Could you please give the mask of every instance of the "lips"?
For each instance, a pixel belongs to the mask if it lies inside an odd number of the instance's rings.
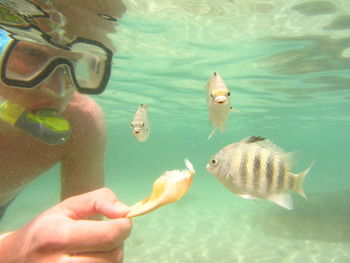
[[[224,96],[217,96],[216,98],[215,96],[214,102],[218,104],[226,104],[228,101],[226,97]]]
[[[141,134],[141,128],[139,127],[133,127],[133,129],[132,130],[135,135],[137,135]]]
[[[33,103],[33,106],[29,107],[28,110],[32,112],[35,112],[44,108],[52,109],[56,110],[59,114],[63,112],[64,112],[67,107],[67,104],[70,102],[66,102],[61,100],[46,100],[44,101]]]

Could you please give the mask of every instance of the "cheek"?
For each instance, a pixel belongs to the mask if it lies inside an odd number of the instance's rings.
[[[1,87],[1,96],[14,103],[22,106],[26,108],[29,107],[34,104],[37,98],[38,97],[33,94],[32,94],[31,90],[27,89],[15,88]]]

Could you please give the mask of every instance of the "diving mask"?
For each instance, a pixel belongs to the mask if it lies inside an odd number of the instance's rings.
[[[34,88],[51,76],[58,67],[64,67],[78,91],[85,94],[99,94],[103,92],[106,86],[110,76],[111,70],[112,52],[100,42],[82,38],[78,38],[67,46],[62,47],[58,47],[48,43],[43,44],[26,39],[17,39],[5,31],[0,28],[0,45],[1,58],[0,70],[1,82],[10,87],[25,88]]]
[[[71,133],[69,122],[62,117],[53,109],[41,109],[33,113],[28,112],[25,108],[21,106],[0,98],[0,119],[27,132],[44,143],[54,145],[63,143],[67,141]]]

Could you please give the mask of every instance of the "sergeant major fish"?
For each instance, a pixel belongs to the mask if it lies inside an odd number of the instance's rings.
[[[131,126],[132,132],[138,141],[143,142],[147,140],[149,136],[150,132],[150,128],[149,125],[147,111],[149,106],[145,104],[141,104],[137,110],[131,123]]]
[[[292,190],[307,199],[303,189],[303,182],[305,177],[311,168],[312,164],[304,171],[298,174],[291,173],[292,159],[292,154],[285,152],[270,141],[260,137],[256,137],[252,136],[244,139],[239,142],[228,145],[212,156],[206,167],[207,171],[215,175],[220,182],[228,189],[243,198],[249,199],[264,198],[269,200],[284,208],[291,210],[293,209],[293,202],[290,194],[286,190]]]
[[[230,113],[233,108],[230,104],[230,91],[221,77],[218,73],[214,72],[212,76],[208,81],[206,85],[207,97],[207,103],[208,107],[209,119],[213,127],[213,128],[208,138],[209,140],[213,135],[218,127],[221,131],[223,133]]]

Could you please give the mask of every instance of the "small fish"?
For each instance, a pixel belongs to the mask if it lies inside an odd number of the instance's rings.
[[[212,156],[206,167],[207,171],[216,176],[219,181],[228,189],[243,198],[248,199],[264,198],[269,200],[284,208],[291,210],[293,209],[293,202],[290,194],[286,190],[292,190],[307,199],[303,189],[303,183],[305,177],[311,168],[312,164],[304,171],[298,174],[291,173],[291,170],[293,162],[292,153],[285,152],[270,141],[260,137],[256,137],[252,136],[235,143],[228,145]]]
[[[218,127],[221,131],[223,133],[225,129],[226,123],[228,119],[229,115],[233,108],[230,104],[230,91],[227,87],[220,75],[215,72],[214,73],[207,83],[205,87],[207,91],[207,103],[208,107],[209,119],[213,127],[213,129],[210,134],[208,138],[209,140],[213,135]]]
[[[134,135],[138,141],[143,142],[147,140],[149,136],[150,132],[150,130],[147,113],[148,105],[144,104],[141,104],[136,112],[134,117],[131,123],[131,128]]]

